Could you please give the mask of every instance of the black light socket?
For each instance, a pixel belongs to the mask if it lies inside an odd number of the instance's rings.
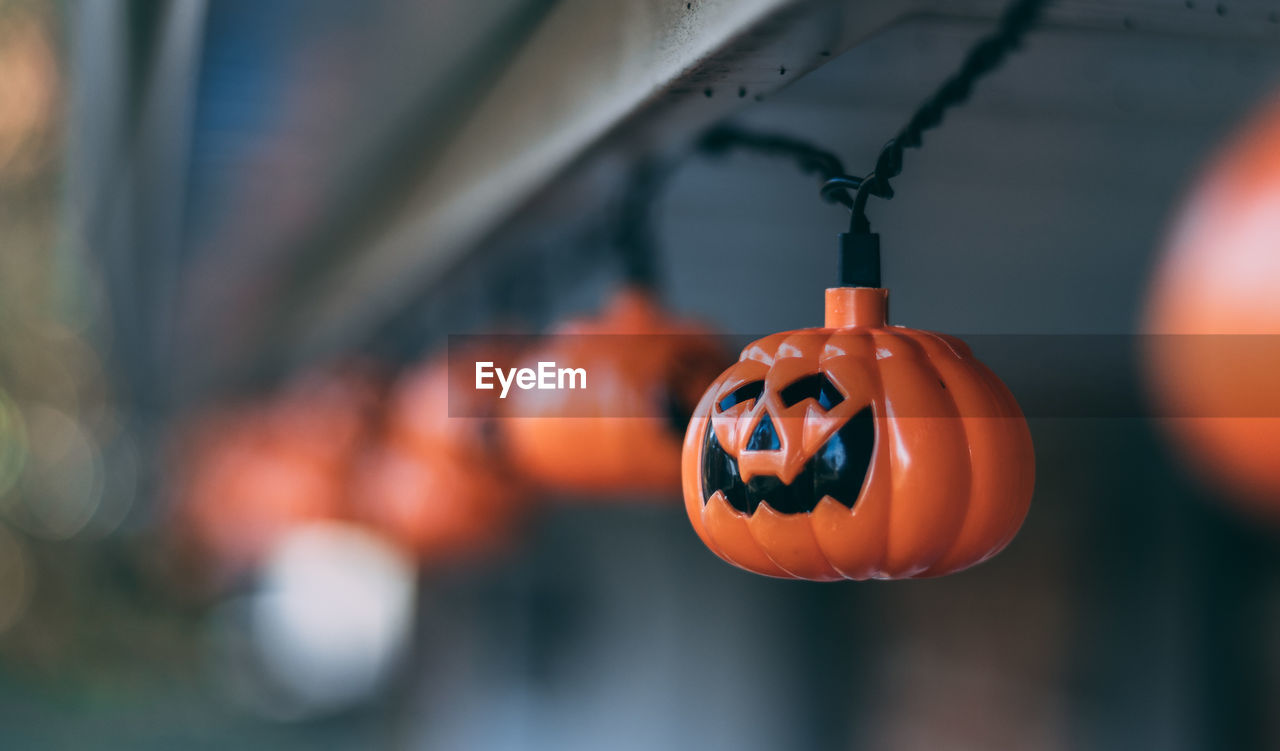
[[[854,287],[881,287],[880,250],[880,239],[878,233],[839,233],[839,276],[841,286]]]

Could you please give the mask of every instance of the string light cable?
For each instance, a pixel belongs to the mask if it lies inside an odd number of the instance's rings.
[[[843,205],[850,210],[849,232],[839,234],[840,258],[840,281],[842,286],[881,287],[879,234],[873,233],[866,213],[868,200],[872,196],[887,200],[895,195],[891,180],[902,173],[905,149],[922,147],[924,132],[940,125],[947,111],[967,101],[978,81],[1001,65],[1010,53],[1019,49],[1026,34],[1036,23],[1048,0],[1016,0],[1002,13],[995,31],[977,42],[969,51],[958,70],[921,104],[905,124],[882,148],[872,171],[861,177],[846,174],[840,159],[830,152],[800,139],[785,135],[755,132],[731,125],[718,126],[709,131],[699,143],[700,150],[713,154],[722,154],[734,148],[794,158],[802,171],[818,174],[822,180],[820,195],[826,201]]]

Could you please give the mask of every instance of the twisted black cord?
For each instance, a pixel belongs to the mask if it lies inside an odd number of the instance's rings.
[[[976,81],[999,66],[1011,51],[1017,49],[1026,33],[1035,23],[1047,0],[1017,0],[1002,13],[997,30],[972,48],[958,71],[945,81],[939,89],[921,105],[908,122],[882,149],[873,171],[860,180],[843,175],[831,177],[822,188],[823,198],[837,201],[852,208],[851,233],[870,234],[870,223],[866,216],[866,203],[870,195],[889,200],[895,194],[889,181],[902,172],[904,149],[921,147],[923,132],[940,124],[947,110],[968,100]],[[850,190],[855,191],[852,200],[848,194]]]
[[[852,209],[853,199],[845,188],[856,190],[861,181],[846,174],[842,161],[834,154],[801,139],[783,134],[753,131],[730,125],[719,125],[708,131],[697,144],[700,151],[712,155],[722,155],[732,150],[739,149],[769,155],[793,158],[801,171],[807,173],[816,173],[824,183],[823,194],[828,200],[837,201]],[[829,195],[825,186],[832,183],[840,183],[840,189]]]
[[[627,187],[616,210],[617,223],[614,235],[614,244],[620,255],[624,277],[630,284],[655,292],[659,274],[653,216],[657,197],[663,189],[674,169],[674,163],[653,157],[641,161],[633,167]]]
[[[624,276],[632,285],[652,289],[656,283],[658,275],[653,226],[653,216],[656,200],[679,165],[679,160],[654,157],[643,160],[634,166],[626,190],[621,197],[614,213],[617,223],[613,242],[620,253]],[[706,132],[696,145],[697,151],[712,156],[720,156],[734,150],[742,150],[793,159],[803,173],[816,173],[825,184],[842,179],[854,181],[851,189],[856,190],[859,181],[844,174],[844,166],[836,155],[798,138],[783,134],[753,131],[731,125],[718,125]],[[833,199],[851,208],[853,198],[843,189]]]

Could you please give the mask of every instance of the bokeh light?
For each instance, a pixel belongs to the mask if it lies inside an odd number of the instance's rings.
[[[304,716],[333,711],[370,699],[387,681],[407,648],[415,601],[415,572],[412,560],[383,539],[359,527],[335,522],[319,522],[292,529],[273,551],[245,604],[244,633],[263,673],[282,697],[276,706],[290,706],[295,715]]]
[[[29,15],[20,13],[7,14],[3,12],[10,9],[0,6],[0,90],[0,176],[26,175],[39,166],[39,151],[30,147],[32,141],[45,135],[59,102],[58,70],[53,49],[42,23]]]
[[[22,617],[26,609],[33,586],[32,579],[34,572],[22,541],[8,530],[4,525],[0,524],[0,637]]]
[[[8,509],[10,519],[31,534],[50,539],[68,539],[80,532],[96,512],[103,488],[103,470],[101,456],[95,441],[77,420],[56,408],[32,403],[23,409],[29,444],[29,460],[18,484],[21,495]]]
[[[27,452],[27,441],[21,413],[13,402],[6,397],[4,391],[0,388],[0,499],[16,483],[25,463]]]

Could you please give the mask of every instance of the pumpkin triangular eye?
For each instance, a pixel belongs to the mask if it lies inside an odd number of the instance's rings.
[[[728,395],[724,397],[719,401],[718,406],[719,410],[724,411],[740,403],[756,399],[763,393],[763,381],[756,380],[746,383],[740,386]]]
[[[779,438],[770,415],[766,412],[755,428],[749,440],[746,450],[755,451],[775,451],[781,448]]]
[[[817,373],[796,380],[781,391],[779,395],[781,400],[786,407],[790,407],[807,398],[815,399],[824,410],[828,410],[843,401],[844,397],[824,373]]]

